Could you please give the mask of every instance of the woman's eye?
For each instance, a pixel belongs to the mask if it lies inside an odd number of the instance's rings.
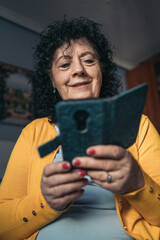
[[[85,62],[89,64],[95,63],[94,62],[94,60],[92,59],[86,59]]]
[[[70,63],[65,63],[61,65],[60,68],[64,68],[64,69],[70,66]]]

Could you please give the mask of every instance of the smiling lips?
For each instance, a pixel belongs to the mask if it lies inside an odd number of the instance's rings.
[[[88,86],[87,85],[91,82],[89,81],[85,82],[82,82],[76,83],[72,85],[71,86],[71,87],[76,88]]]

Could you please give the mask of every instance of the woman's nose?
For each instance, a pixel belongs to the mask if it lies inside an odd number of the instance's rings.
[[[81,61],[79,60],[77,60],[73,62],[72,67],[72,75],[74,76],[79,75],[77,76],[84,74],[85,72],[84,66],[83,65]]]

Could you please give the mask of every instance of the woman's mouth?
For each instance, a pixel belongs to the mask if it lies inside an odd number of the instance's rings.
[[[89,82],[81,82],[71,85],[72,88],[83,88],[89,85],[91,83]]]

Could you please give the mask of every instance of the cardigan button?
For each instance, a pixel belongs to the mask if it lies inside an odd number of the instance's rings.
[[[153,188],[151,186],[149,189],[150,194],[151,193],[153,193]]]
[[[28,222],[28,220],[25,216],[23,219],[24,222]]]
[[[35,210],[33,210],[32,213],[35,217],[37,214]]]
[[[158,194],[157,197],[160,201],[160,194]]]
[[[44,208],[44,204],[42,202],[41,204],[41,208]]]

